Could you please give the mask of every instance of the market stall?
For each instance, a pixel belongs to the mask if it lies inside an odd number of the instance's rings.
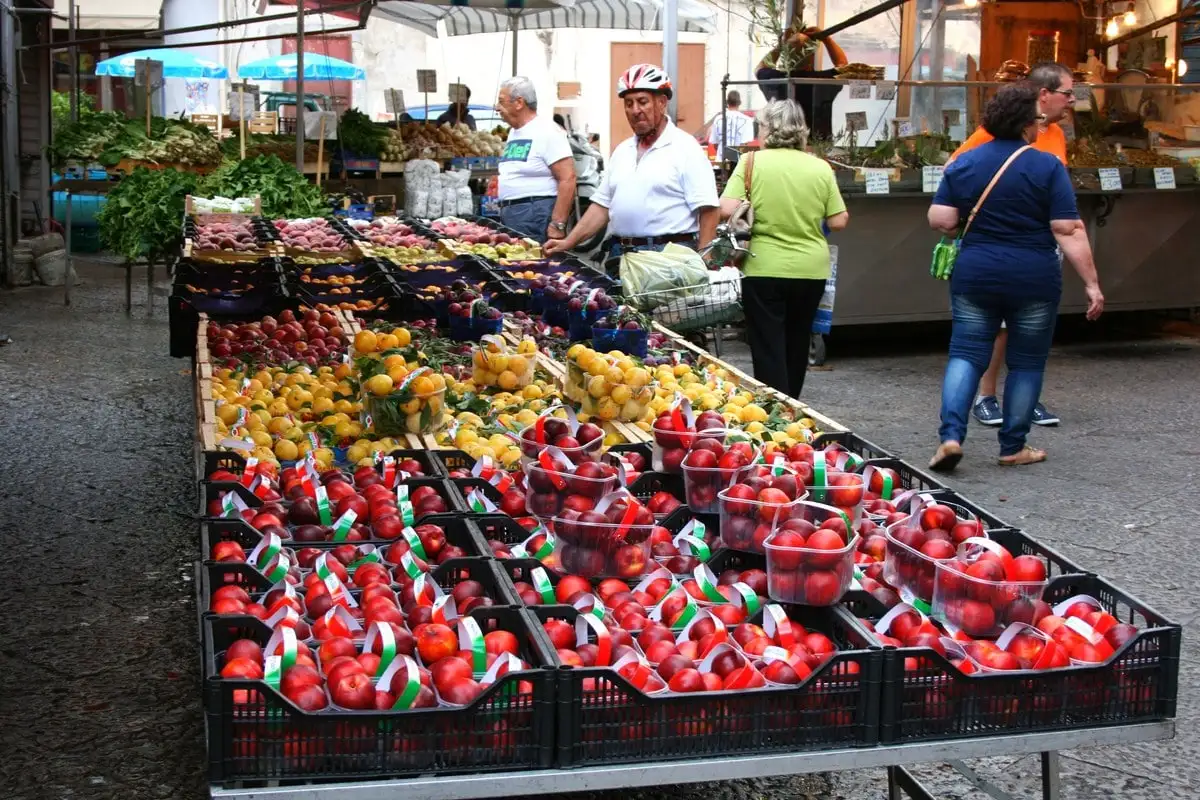
[[[831,129],[833,137],[814,135],[809,149],[832,163],[853,221],[849,232],[830,238],[838,248],[838,297],[833,320],[840,325],[942,319],[950,317],[944,294],[926,280],[931,249],[938,239],[925,222],[925,212],[949,155],[979,124],[981,110],[998,87],[1025,78],[1037,62],[1058,62],[1073,71],[1074,103],[1060,124],[1068,140],[1069,169],[1092,245],[1107,307],[1114,310],[1194,308],[1200,305],[1200,277],[1185,266],[1199,245],[1195,216],[1200,212],[1200,98],[1179,45],[1178,20],[1190,18],[1195,9],[1149,21],[1111,6],[1047,2],[1004,2],[952,7],[918,1],[904,6],[897,60],[887,67],[853,62],[828,70],[823,78],[809,72],[772,80],[723,82],[723,93],[736,88],[744,95],[823,90],[834,99],[819,106],[814,130]],[[813,44],[889,8],[883,3],[809,37]],[[1067,280],[1061,306],[1063,314],[1085,310],[1082,286]]]
[[[1040,752],[1045,797],[1057,797],[1058,749],[1172,737],[1181,629],[1141,602],[811,407],[770,390],[632,308],[620,285],[579,261],[548,262],[534,243],[480,217],[272,218],[249,196],[220,207],[192,199],[171,301],[175,354],[194,357],[201,552],[196,577],[202,631],[209,774],[213,797],[384,797],[400,792],[447,798],[539,794],[886,766],[894,790],[925,797],[904,763]],[[677,285],[678,300],[694,297],[703,287]]]

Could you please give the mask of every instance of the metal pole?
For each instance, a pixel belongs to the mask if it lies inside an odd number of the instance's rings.
[[[70,63],[70,106],[71,118],[73,122],[78,121],[78,52],[76,46],[71,46],[68,51],[68,56]],[[75,0],[69,0],[68,19],[69,38],[74,41],[78,15]]]
[[[663,68],[675,86],[679,86],[678,63],[678,0],[665,0],[664,6],[663,33]],[[677,122],[678,96],[676,92],[670,100],[668,106],[668,113],[673,121]]]
[[[515,77],[518,73],[518,20],[515,14],[510,17],[511,23],[512,45],[512,75]]]
[[[297,171],[303,173],[304,168],[304,153],[305,141],[304,118],[304,94],[305,90],[304,73],[304,18],[305,8],[304,3],[298,3],[296,16],[297,32],[297,48],[296,111],[295,115],[296,129],[296,154],[295,159]]]

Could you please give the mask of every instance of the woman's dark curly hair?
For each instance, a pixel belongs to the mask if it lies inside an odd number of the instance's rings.
[[[998,140],[1008,140],[1021,139],[1024,130],[1038,119],[1038,92],[1031,84],[1021,83],[1002,87],[988,103],[984,110],[982,124],[985,130]]]

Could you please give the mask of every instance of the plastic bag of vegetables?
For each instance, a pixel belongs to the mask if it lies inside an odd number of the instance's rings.
[[[676,299],[708,290],[708,271],[700,255],[692,249],[671,242],[661,251],[637,251],[625,253],[620,261],[620,276],[625,296],[628,302],[641,310],[649,310]]]

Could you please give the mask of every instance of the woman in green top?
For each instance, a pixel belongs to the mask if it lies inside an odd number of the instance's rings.
[[[770,102],[758,116],[764,149],[741,158],[724,191],[721,203],[721,216],[728,219],[746,197],[747,183],[754,215],[750,246],[752,252],[743,265],[742,295],[755,378],[795,398],[800,397],[806,375],[811,327],[831,269],[828,246],[823,230],[823,222],[832,231],[844,230],[849,218],[830,164],[805,152],[808,134],[802,109],[792,100]],[[749,168],[750,180],[744,178]]]

